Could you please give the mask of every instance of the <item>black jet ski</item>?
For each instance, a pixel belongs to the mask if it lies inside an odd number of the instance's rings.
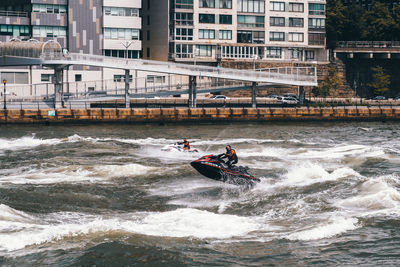
[[[227,163],[222,159],[221,160],[221,155],[206,155],[196,160],[191,162],[191,166],[197,170],[201,174],[207,177],[215,180],[229,183],[239,185],[252,185],[255,183],[260,182],[260,179],[253,176],[248,173],[248,167],[239,166],[235,166],[229,167]]]

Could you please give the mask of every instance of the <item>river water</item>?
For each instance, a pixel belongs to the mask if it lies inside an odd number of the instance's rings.
[[[1,126],[0,131],[0,266],[131,266],[219,266],[316,265],[320,266],[349,265],[383,265],[392,266],[400,264],[400,157],[399,124],[375,122],[359,123],[342,122],[338,123],[300,123],[152,125],[38,126]],[[261,182],[251,189],[226,184],[203,177],[188,164],[202,154],[222,153],[227,143],[236,149],[240,165],[248,165],[253,175],[261,178]],[[162,152],[159,147],[180,140],[186,136],[201,153]]]

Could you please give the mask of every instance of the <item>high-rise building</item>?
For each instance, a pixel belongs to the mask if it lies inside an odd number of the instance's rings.
[[[207,62],[212,64],[224,59],[242,60],[249,59],[280,61],[327,61],[327,53],[325,47],[325,0],[192,0],[143,0],[143,58],[159,60],[172,60],[180,62]]]
[[[141,0],[18,0],[0,0],[0,41],[4,42],[16,38],[23,40],[35,39],[44,42],[51,40],[58,41],[62,47],[70,52],[119,57],[140,58],[142,47],[140,36],[142,22],[140,16]],[[11,83],[23,84],[32,83],[49,82],[52,71],[37,68],[29,69],[20,68],[15,70],[5,69],[0,69],[0,75]],[[121,71],[76,66],[67,70],[64,76],[68,82],[76,81],[102,79],[111,79],[124,75]]]

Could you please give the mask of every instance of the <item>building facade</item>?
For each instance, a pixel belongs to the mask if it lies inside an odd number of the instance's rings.
[[[325,0],[183,0],[171,0],[167,1],[143,0],[143,56],[148,59],[215,63],[225,59],[241,60],[246,59],[280,61],[328,61],[327,52],[325,48]]]
[[[141,57],[142,45],[140,35],[142,22],[140,16],[141,0],[7,0],[0,0],[0,41],[4,42],[16,38],[20,40],[34,39],[44,42],[51,40],[58,41],[62,47],[72,53],[79,53],[129,58],[137,58]],[[1,78],[7,79],[9,83],[22,84],[46,82],[50,82],[50,78],[53,72],[52,70],[45,70],[34,67],[28,70],[23,68],[11,70],[7,69],[0,69]],[[67,82],[90,80],[114,79],[124,74],[120,71],[107,69],[83,67],[76,66],[65,71],[64,78]]]

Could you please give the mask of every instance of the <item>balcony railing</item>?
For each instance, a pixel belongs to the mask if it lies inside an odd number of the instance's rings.
[[[13,17],[28,17],[28,12],[12,11],[0,11],[0,16]]]
[[[337,42],[337,47],[340,48],[399,48],[400,46],[400,41],[339,41],[341,42]]]

